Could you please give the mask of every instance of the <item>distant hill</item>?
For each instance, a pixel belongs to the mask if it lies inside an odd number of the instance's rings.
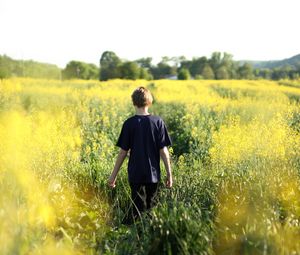
[[[252,64],[254,68],[260,68],[258,69],[266,68],[270,69],[283,67],[288,66],[292,67],[294,69],[300,68],[300,54],[294,56],[293,57],[281,60],[265,61],[248,61],[242,60],[244,61],[238,61],[242,64],[246,62]]]

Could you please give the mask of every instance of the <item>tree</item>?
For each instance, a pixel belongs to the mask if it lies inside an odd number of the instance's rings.
[[[224,67],[223,71],[222,69],[221,69],[223,73],[223,78],[221,79],[226,79],[235,78],[236,76],[236,70],[237,66],[233,60],[233,55],[232,55],[228,53],[224,52],[223,55],[221,63],[221,67]],[[225,71],[228,74],[226,75],[225,76]]]
[[[13,60],[10,58],[4,55],[5,56],[0,56],[0,79],[7,78],[11,77],[12,75],[12,64]]]
[[[257,76],[260,77],[264,78],[265,79],[271,79],[272,75],[272,71],[270,69],[266,68],[264,69],[258,69],[257,68],[258,72]]]
[[[113,52],[111,51],[105,51],[102,55],[100,59],[100,80],[105,81],[109,79],[120,78],[121,76],[120,70],[121,64],[122,63],[118,56]]]
[[[162,79],[172,75],[176,75],[176,68],[174,65],[173,67],[168,64],[166,60],[167,57],[163,57],[161,62],[158,63],[156,67],[152,67],[150,70],[155,80],[156,79]]]
[[[214,72],[216,72],[217,69],[221,66],[222,62],[222,56],[221,52],[213,52],[211,57],[209,61],[209,63]]]
[[[210,65],[208,64],[206,64],[203,69],[201,75],[203,78],[204,79],[214,79],[215,77],[214,72]]]
[[[97,79],[99,78],[100,70],[95,64],[87,64],[88,66],[88,79]]]
[[[197,75],[201,75],[202,72],[204,67],[208,62],[207,58],[206,57],[202,57],[200,58],[195,58],[191,61],[191,65],[189,69],[190,72],[193,77],[196,77]]]
[[[291,78],[295,75],[293,75],[294,70],[289,66],[284,66],[282,67],[274,68],[272,74],[272,78],[273,80],[286,79]]]
[[[193,62],[194,61],[188,60],[184,60],[180,62],[180,65],[178,69],[180,70],[180,69],[184,68],[189,70],[191,74],[191,69]]]
[[[146,57],[148,58],[141,58],[137,60],[134,61],[139,65],[139,66],[143,68],[150,69],[152,65],[151,62],[152,62],[152,58],[150,57]]]
[[[140,69],[137,63],[136,62],[128,61],[124,63],[123,63],[120,68],[121,76],[120,78],[127,79],[135,80],[139,78],[140,76]]]
[[[29,60],[15,60],[5,55],[3,56],[0,55],[0,78],[19,77],[45,78],[50,79],[59,79],[60,77],[61,69],[56,66],[56,65],[44,63],[40,63],[35,61]]]
[[[139,78],[141,79],[150,80],[154,78],[150,72],[152,65],[152,58],[150,57],[146,57],[148,58],[143,58],[133,61],[136,63],[137,63],[140,68],[139,74]]]
[[[221,66],[217,69],[216,74],[216,79],[229,79],[229,74],[225,66]]]
[[[82,79],[97,79],[98,75],[99,75],[99,70],[97,66],[93,64],[88,64],[83,62],[77,61],[70,61],[62,71],[62,78],[65,79],[75,79],[73,78]]]
[[[180,69],[180,70],[178,74],[178,80],[186,80],[190,79],[190,73],[188,69],[184,68]]]
[[[252,79],[253,77],[253,68],[251,64],[249,63],[244,63],[243,65],[238,68],[238,74],[240,79]]]
[[[170,60],[173,64],[174,63],[175,66],[178,67],[180,66],[182,62],[186,61],[186,57],[184,56],[180,56],[176,57],[171,57]]]
[[[152,80],[153,78],[152,74],[149,73],[148,69],[144,68],[140,68],[140,73],[139,78],[142,79],[148,80]]]
[[[233,56],[231,54],[224,52],[223,54],[220,52],[213,52],[212,56],[211,57],[208,61],[215,74],[217,79],[228,79],[236,77],[236,70],[235,72],[236,67],[233,60]]]

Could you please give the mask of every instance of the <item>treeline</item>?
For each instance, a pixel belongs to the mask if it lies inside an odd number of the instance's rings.
[[[144,78],[145,79],[162,79],[166,78],[173,79],[221,79],[250,79],[254,78],[252,65],[246,63],[240,66],[237,62],[233,61],[233,56],[227,53],[214,52],[210,58],[203,57],[187,60],[184,56],[178,57],[163,57],[157,65],[152,65],[152,58],[143,58],[133,61],[123,61],[113,52],[107,51],[102,54],[100,61],[100,80],[106,80],[115,78],[134,79]]]
[[[63,70],[56,65],[50,64],[42,63],[31,60],[15,60],[5,55],[1,56],[0,54],[0,79],[6,78],[17,77],[45,78],[50,79],[99,79],[99,67],[94,64],[90,64],[79,61],[70,61]]]
[[[55,65],[51,64],[41,63],[35,61],[29,60],[15,60],[5,55],[1,56],[0,54],[0,78],[21,77],[43,78],[56,79],[60,79],[61,77],[61,69]]]
[[[272,68],[273,69],[267,68],[258,68],[254,69],[254,76],[266,79],[276,80],[285,79],[299,79],[300,77],[300,65],[298,66],[292,67],[294,66],[285,65],[287,66]]]
[[[110,79],[118,78],[125,79],[178,79],[182,80],[191,79],[256,79],[260,78],[277,80],[282,79],[297,79],[300,75],[300,65],[295,67],[287,65],[286,66],[269,69],[267,68],[254,68],[252,64],[247,62],[243,63],[239,61],[234,61],[232,54],[217,52],[212,53],[210,58],[204,57],[194,58],[191,60],[187,60],[184,56],[178,57],[163,57],[157,65],[152,65],[152,58],[143,58],[133,61],[123,61],[113,52],[107,51],[102,54],[100,61],[100,74],[99,79],[104,81]]]
[[[0,78],[19,77],[47,78],[52,79],[97,79],[104,81],[111,79],[144,79],[148,80],[157,79],[178,79],[182,80],[193,79],[259,79],[259,78],[276,80],[283,79],[298,79],[300,76],[300,65],[286,65],[281,67],[271,68],[254,68],[252,64],[247,62],[234,61],[232,55],[227,53],[215,52],[209,58],[205,57],[200,57],[189,60],[183,56],[177,57],[163,57],[159,63],[155,64],[152,63],[153,59],[150,57],[142,58],[132,61],[120,59],[113,51],[105,51],[101,56],[99,66],[79,61],[70,61],[63,70],[55,65],[40,63],[30,60],[14,60],[6,56],[0,56]]]

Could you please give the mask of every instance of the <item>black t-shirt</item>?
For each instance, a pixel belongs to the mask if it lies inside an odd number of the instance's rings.
[[[130,183],[156,183],[160,181],[160,155],[159,150],[164,147],[171,145],[171,140],[164,122],[159,116],[149,115],[134,115],[126,120],[123,125],[119,138],[116,145],[126,151],[130,149],[130,154],[128,164],[128,178]]]

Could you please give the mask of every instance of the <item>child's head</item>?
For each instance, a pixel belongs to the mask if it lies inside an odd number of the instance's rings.
[[[149,90],[144,87],[138,87],[132,94],[131,96],[134,107],[135,106],[139,108],[149,106],[152,104],[153,98]]]

